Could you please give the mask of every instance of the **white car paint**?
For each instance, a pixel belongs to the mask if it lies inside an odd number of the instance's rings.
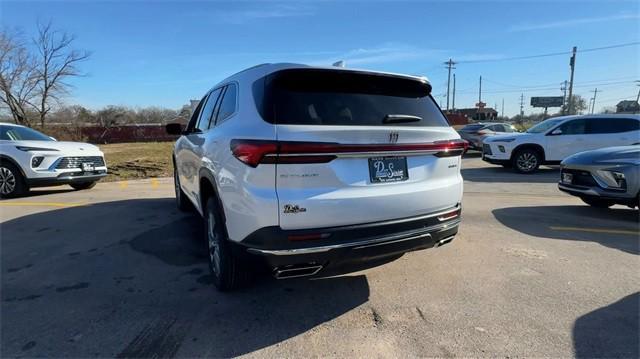
[[[484,157],[489,160],[509,161],[513,159],[514,151],[525,145],[538,145],[544,150],[545,163],[553,163],[558,162],[569,156],[579,152],[605,147],[631,145],[640,142],[640,131],[636,130],[612,133],[590,133],[585,129],[584,133],[571,134],[555,132],[558,129],[568,125],[573,121],[591,121],[605,122],[614,119],[628,119],[640,121],[640,115],[624,114],[606,115],[568,116],[548,119],[542,123],[556,123],[540,133],[517,133],[505,135],[498,135],[487,139],[483,144],[491,149],[491,154],[485,152]]]
[[[101,157],[104,164],[95,167],[96,171],[103,172],[98,176],[91,176],[92,181],[106,175],[107,169],[103,154],[97,146],[86,143],[49,140],[22,140],[0,139],[0,155],[4,161],[9,161],[19,167],[22,175],[29,186],[36,186],[40,184],[55,185],[57,181],[65,185],[68,178],[82,179],[83,175],[76,175],[80,171],[80,167],[68,168],[57,168],[57,164],[65,157]],[[42,162],[36,167],[32,167],[31,162],[34,157],[43,157]],[[0,123],[1,128],[18,128],[23,126],[5,123]],[[64,176],[67,173],[69,177]]]
[[[181,188],[198,211],[203,214],[202,201],[199,181],[204,170],[215,180],[226,221],[226,227],[230,241],[240,242],[253,232],[263,227],[279,226],[283,229],[317,228],[365,223],[409,217],[454,207],[461,202],[463,189],[460,171],[460,156],[441,158],[430,155],[408,156],[409,179],[403,182],[371,184],[369,177],[367,155],[336,159],[328,163],[275,165],[261,164],[254,168],[239,161],[230,151],[231,139],[242,139],[325,142],[359,144],[389,144],[389,132],[399,133],[398,144],[460,139],[458,133],[451,127],[348,126],[274,125],[263,120],[254,103],[253,92],[254,81],[277,71],[285,69],[309,68],[305,65],[285,64],[270,64],[245,70],[221,82],[213,90],[232,82],[238,86],[238,99],[235,113],[222,124],[198,133],[190,133],[183,136],[176,142],[174,153]],[[284,213],[285,205],[297,205],[307,211],[294,214]],[[353,69],[330,68],[335,71],[349,71]],[[424,79],[401,75],[407,78]]]

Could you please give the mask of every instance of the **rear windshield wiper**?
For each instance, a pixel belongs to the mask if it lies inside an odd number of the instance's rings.
[[[383,123],[397,123],[414,122],[418,122],[422,120],[422,118],[418,116],[399,114],[388,114],[383,118]]]

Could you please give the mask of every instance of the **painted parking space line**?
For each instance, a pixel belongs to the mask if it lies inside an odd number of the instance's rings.
[[[0,202],[0,207],[21,206],[33,206],[56,207],[68,207],[83,206],[89,204],[85,202],[72,202],[68,203],[60,202]]]
[[[640,236],[640,231],[625,230],[604,228],[591,228],[571,227],[553,226],[548,227],[553,230],[562,231],[566,231],[587,232],[591,233],[612,234],[616,234],[629,235]]]

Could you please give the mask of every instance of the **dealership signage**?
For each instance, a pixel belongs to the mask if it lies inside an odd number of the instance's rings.
[[[550,97],[531,97],[531,106],[534,107],[543,107],[545,108],[550,107],[560,107],[562,106],[564,102],[564,98],[561,96],[554,96]]]

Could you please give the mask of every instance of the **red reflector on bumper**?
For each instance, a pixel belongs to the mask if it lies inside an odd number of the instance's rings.
[[[444,221],[456,218],[457,217],[460,215],[460,209],[458,209],[444,214],[440,216],[438,216],[438,220],[440,221]]]

